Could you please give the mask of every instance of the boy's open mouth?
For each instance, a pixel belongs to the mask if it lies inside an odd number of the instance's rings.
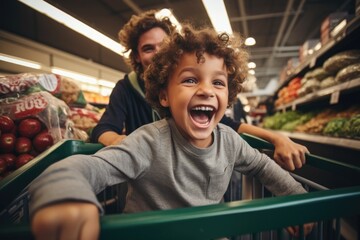
[[[192,119],[198,124],[202,125],[207,125],[215,114],[215,108],[210,106],[195,106],[197,107],[193,107],[190,112]]]

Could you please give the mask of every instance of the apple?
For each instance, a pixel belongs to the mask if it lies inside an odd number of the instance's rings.
[[[5,160],[4,159],[0,159],[0,175],[1,175],[7,171],[7,164]]]
[[[17,129],[18,128],[16,124],[15,125],[10,133],[13,133],[17,138],[18,134]]]
[[[34,118],[28,118],[21,120],[18,126],[18,128],[17,130],[20,136],[31,138],[32,138],[36,135],[42,130],[42,126],[40,121],[38,119]]]
[[[41,153],[47,149],[51,146],[52,146],[54,142],[52,137],[50,133],[46,131],[43,131],[34,137],[33,141],[33,145],[35,149],[37,152]]]
[[[23,153],[25,154],[20,154],[17,158],[15,164],[16,168],[19,168],[27,163],[35,157],[27,153]]]
[[[13,120],[9,117],[9,116],[4,115],[0,116],[0,131],[3,133],[7,133],[11,132],[15,125]]]
[[[29,153],[31,151],[32,147],[32,143],[30,139],[25,137],[18,137],[16,140],[15,145],[15,149],[16,153],[20,154],[23,153]]]
[[[9,153],[13,152],[15,144],[16,138],[14,134],[12,133],[3,133],[0,137],[0,152],[3,153]]]
[[[3,153],[5,154],[0,154],[0,159],[4,159],[5,160],[7,164],[7,168],[8,170],[15,169],[15,164],[16,156],[12,153]]]

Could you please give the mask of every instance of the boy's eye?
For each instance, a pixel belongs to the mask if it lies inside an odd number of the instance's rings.
[[[188,78],[183,81],[185,83],[196,83],[196,79],[194,78]]]
[[[225,88],[226,84],[223,80],[214,80],[213,83],[214,85],[219,86],[224,86]]]

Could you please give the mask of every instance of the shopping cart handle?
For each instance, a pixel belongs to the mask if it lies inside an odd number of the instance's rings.
[[[251,147],[259,149],[264,149],[273,150],[275,149],[274,145],[258,137],[245,133],[241,133],[240,135]]]
[[[360,212],[360,186],[322,191],[293,195],[251,200],[237,201],[226,203],[158,211],[151,211],[129,214],[114,214],[106,215],[101,218],[101,228],[100,239],[104,239],[108,240],[115,239],[135,239],[139,240],[150,239],[212,239],[224,236],[232,236],[278,229],[291,225],[295,225],[346,216],[357,216]],[[30,224],[26,224],[0,225],[0,235],[2,240],[13,239],[32,239]]]
[[[341,174],[345,176],[348,174],[360,174],[360,167],[355,165],[349,164],[342,162],[315,155],[306,153],[305,155],[306,159],[306,163],[314,167],[320,168],[320,169]],[[241,133],[240,135],[251,147],[259,149],[274,150],[274,145],[262,139],[246,133]]]
[[[80,142],[80,140],[78,144],[73,144],[73,148],[72,151],[76,154],[91,154],[95,153],[99,150],[105,146],[99,143],[88,143]]]

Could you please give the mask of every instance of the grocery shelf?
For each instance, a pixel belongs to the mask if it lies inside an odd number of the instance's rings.
[[[352,139],[340,138],[324,136],[310,134],[302,133],[294,133],[282,131],[275,131],[277,132],[287,136],[290,138],[309,141],[326,144],[333,146],[335,145],[336,146],[354,149],[356,150],[360,150],[360,141],[358,140]]]
[[[354,48],[358,48],[358,45],[360,33],[360,16],[357,16],[348,23],[344,29],[331,39],[325,44],[317,51],[306,59],[295,68],[293,72],[286,80],[281,83],[277,89],[274,94],[276,96],[279,90],[288,84],[290,80],[297,76],[302,76],[311,69],[316,66],[320,66],[326,59],[340,51],[347,50]]]
[[[276,108],[277,112],[278,111],[289,109],[295,110],[297,105],[299,105],[314,101],[325,97],[331,97],[332,94],[337,94],[344,93],[348,92],[352,90],[360,89],[360,78],[357,78],[334,86],[319,90],[308,94],[303,97],[298,98],[294,100],[294,101],[287,104],[282,105]]]

